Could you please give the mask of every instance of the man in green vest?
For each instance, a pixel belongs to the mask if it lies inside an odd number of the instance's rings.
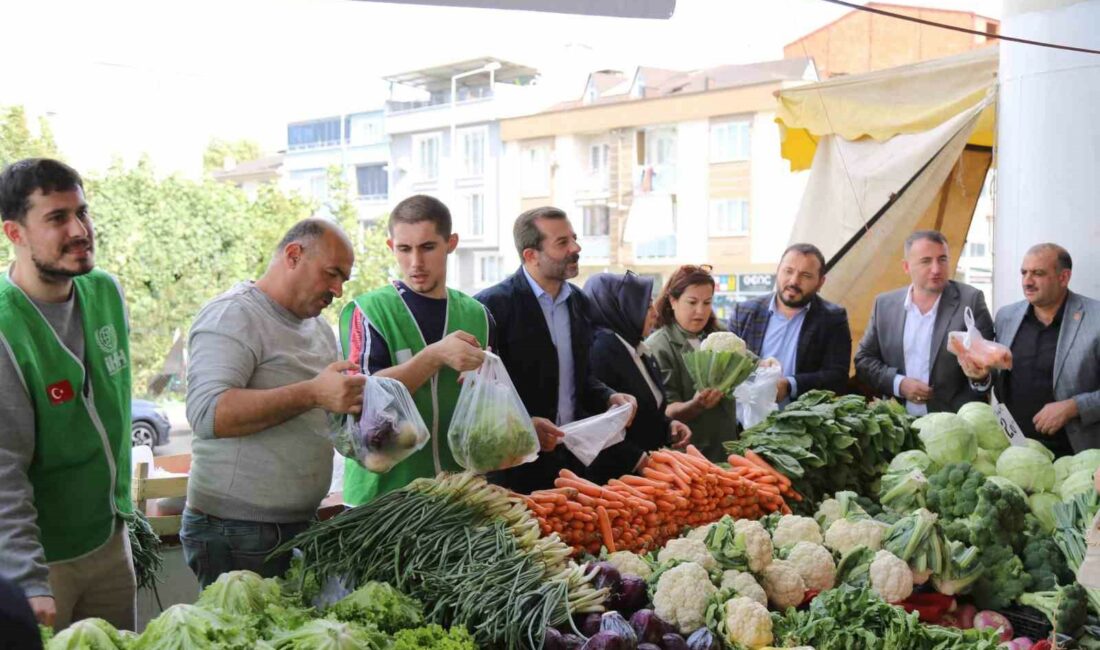
[[[381,494],[403,487],[416,478],[434,476],[441,471],[461,471],[447,444],[447,432],[460,389],[459,377],[462,372],[479,368],[484,358],[483,349],[491,343],[493,324],[487,310],[470,296],[446,287],[447,258],[458,246],[458,235],[452,232],[451,214],[441,200],[420,194],[401,201],[390,214],[388,243],[400,268],[402,280],[356,297],[341,314],[341,340],[348,359],[371,374],[398,379],[408,388],[431,433],[431,442],[383,475],[367,471],[350,458],[346,463],[343,493],[345,503],[358,506]]]
[[[0,212],[4,234],[14,247],[15,261],[0,281],[0,513],[0,573],[23,589],[39,622],[60,629],[77,620],[97,616],[124,630],[135,628],[135,575],[124,517],[132,513],[130,453],[131,382],[127,316],[121,289],[113,276],[95,268],[95,235],[79,174],[69,166],[51,159],[27,159],[12,164],[0,173]]]

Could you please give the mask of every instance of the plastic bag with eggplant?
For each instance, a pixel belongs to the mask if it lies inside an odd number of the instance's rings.
[[[430,434],[408,390],[400,381],[384,377],[368,376],[363,391],[363,407],[360,417],[342,416],[342,423],[331,437],[336,451],[345,457],[353,459],[360,465],[371,472],[384,473],[428,443]]]

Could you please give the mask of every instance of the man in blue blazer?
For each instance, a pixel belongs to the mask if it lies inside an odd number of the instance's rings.
[[[745,341],[749,349],[762,358],[773,357],[780,361],[784,376],[779,382],[777,398],[781,404],[813,389],[826,389],[841,393],[845,392],[850,369],[852,342],[846,309],[821,298],[818,294],[825,281],[825,260],[820,250],[812,244],[800,243],[789,247],[782,256],[776,275],[776,290],[773,294],[737,303],[729,329]]]
[[[979,377],[974,383],[976,388],[988,390],[991,384],[999,400],[1006,405],[1024,434],[1039,440],[1060,457],[1100,446],[1100,302],[1072,292],[1068,287],[1072,273],[1072,259],[1067,250],[1057,244],[1043,243],[1028,249],[1021,266],[1021,282],[1025,299],[998,309],[995,322],[996,340],[1011,349],[1013,357],[1012,370],[994,372],[991,378],[982,369],[964,368],[969,375]]]

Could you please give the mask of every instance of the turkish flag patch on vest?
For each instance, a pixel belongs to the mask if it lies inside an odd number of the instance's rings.
[[[46,387],[47,396],[51,404],[58,405],[73,399],[75,395],[74,390],[71,384],[68,380],[62,380]]]

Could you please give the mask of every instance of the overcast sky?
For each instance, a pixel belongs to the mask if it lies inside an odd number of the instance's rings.
[[[412,6],[345,0],[120,0],[39,0],[8,4],[0,13],[6,26],[0,63],[0,105],[23,104],[36,113],[50,113],[61,148],[73,163],[86,172],[104,168],[116,156],[130,163],[147,152],[161,172],[196,173],[201,163],[201,153],[210,136],[256,139],[271,152],[284,147],[287,121],[378,107],[384,97],[383,75],[469,58],[493,56],[538,68],[550,79],[575,84],[578,96],[585,81],[580,71],[648,65],[684,69],[727,63],[745,63],[781,58],[783,45],[844,14],[848,10],[819,0],[678,0],[675,15],[666,21],[607,18],[510,11]],[[905,0],[899,3],[968,10],[999,19],[1000,0]]]

